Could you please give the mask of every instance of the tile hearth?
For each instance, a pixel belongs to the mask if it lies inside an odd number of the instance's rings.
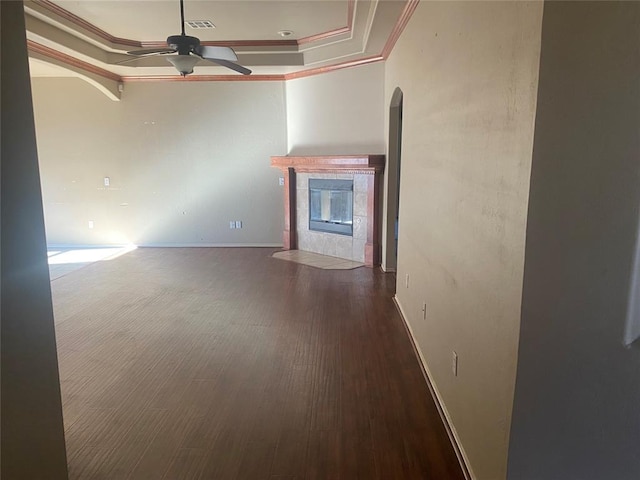
[[[287,250],[279,252],[275,252],[272,256],[277,259],[289,261],[313,267],[329,270],[343,270],[352,269],[364,266],[364,264],[362,263],[331,256],[323,255],[311,252],[296,250]]]

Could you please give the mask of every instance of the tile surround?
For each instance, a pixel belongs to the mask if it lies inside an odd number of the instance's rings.
[[[300,157],[271,157],[272,166],[280,168],[285,176],[284,202],[285,206],[285,230],[283,234],[283,242],[285,250],[311,252],[358,262],[363,262],[368,266],[378,265],[380,257],[380,217],[382,172],[384,168],[384,155],[354,155],[333,157],[328,156]],[[340,179],[353,181],[353,236],[349,236],[309,230],[309,178],[320,179]]]
[[[299,250],[314,252],[319,254],[339,257],[360,262],[364,262],[364,246],[367,235],[367,183],[362,181],[357,182],[356,178],[364,175],[348,174],[301,173],[297,177],[296,199],[297,207],[297,226],[298,246]],[[309,201],[308,184],[309,178],[320,179],[341,179],[354,181],[354,198],[353,237],[322,232],[310,231],[308,227],[308,205]]]

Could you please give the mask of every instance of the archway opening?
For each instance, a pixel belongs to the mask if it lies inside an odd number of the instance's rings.
[[[389,129],[388,146],[387,169],[387,197],[386,226],[385,271],[395,272],[397,267],[398,248],[399,216],[400,177],[401,165],[402,123],[403,99],[403,91],[397,86],[392,96],[389,109]]]

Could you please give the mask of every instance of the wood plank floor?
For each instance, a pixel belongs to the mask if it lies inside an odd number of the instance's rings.
[[[113,260],[96,263],[52,281],[70,479],[287,479],[463,479],[459,466],[391,297],[393,277],[372,269],[324,270],[270,258],[275,249],[219,248],[139,249]]]

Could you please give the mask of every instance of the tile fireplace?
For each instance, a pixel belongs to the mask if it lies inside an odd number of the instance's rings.
[[[283,249],[309,251],[364,263],[368,266],[379,265],[381,253],[381,209],[382,175],[385,160],[384,155],[344,155],[340,156],[271,156],[271,165],[282,170],[285,179],[284,199],[285,229],[283,235]]]

